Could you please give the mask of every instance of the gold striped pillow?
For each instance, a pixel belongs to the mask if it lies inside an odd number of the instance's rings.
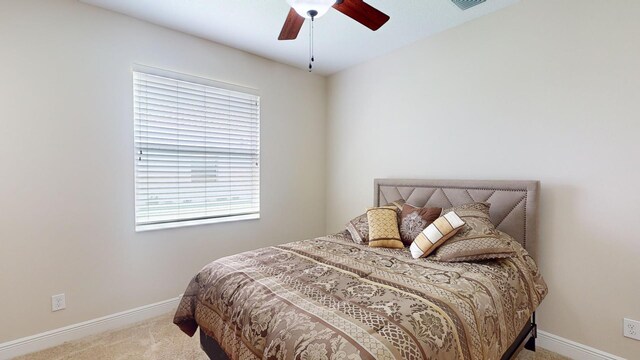
[[[401,249],[405,247],[401,240],[398,225],[397,206],[383,206],[385,207],[372,208],[367,210],[367,215],[369,227],[369,247],[375,247],[396,248]]]
[[[411,254],[415,259],[422,257],[427,256],[448,239],[464,226],[465,222],[453,211],[451,211],[437,219],[417,236],[410,247]]]

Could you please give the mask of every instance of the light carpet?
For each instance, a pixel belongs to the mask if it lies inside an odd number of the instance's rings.
[[[172,312],[122,329],[92,336],[28,355],[16,358],[13,360],[61,360],[65,359],[84,360],[123,360],[127,359],[162,360],[188,359],[193,360],[208,360],[208,358],[200,348],[198,334],[191,338],[182,333],[172,322]],[[518,355],[517,360],[566,360],[567,358],[539,348],[535,353],[524,350]]]

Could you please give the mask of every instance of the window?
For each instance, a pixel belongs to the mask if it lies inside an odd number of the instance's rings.
[[[260,100],[254,90],[155,69],[136,66],[133,73],[134,89],[135,170],[135,215],[136,231],[227,221],[259,218],[260,178],[260,138],[259,134]]]

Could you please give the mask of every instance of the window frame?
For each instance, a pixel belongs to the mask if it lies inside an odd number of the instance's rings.
[[[133,155],[134,213],[134,220],[135,232],[142,232],[155,230],[176,228],[210,224],[252,220],[260,219],[261,213],[261,201],[262,195],[261,188],[262,176],[261,109],[261,97],[258,89],[243,86],[209,79],[197,76],[180,73],[139,64],[133,64],[131,68],[132,99],[133,131]],[[174,80],[193,83],[204,86],[242,93],[256,97],[258,102],[257,132],[258,136],[258,213],[246,214],[217,216],[180,220],[179,219],[163,222],[143,224],[139,224],[137,219],[138,193],[136,177],[137,176],[136,143],[136,137],[135,133],[136,121],[135,110],[136,104],[135,81],[135,72],[168,78]]]

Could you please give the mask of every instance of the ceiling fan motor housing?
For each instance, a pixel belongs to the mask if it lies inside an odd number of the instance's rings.
[[[287,0],[290,6],[301,16],[307,18],[315,18],[323,16],[336,2],[336,0]]]

